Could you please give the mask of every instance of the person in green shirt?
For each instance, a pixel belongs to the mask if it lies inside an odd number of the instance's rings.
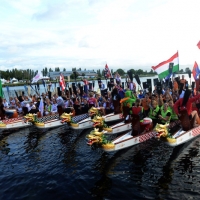
[[[153,122],[153,126],[155,126],[158,122],[159,124],[159,118],[158,117],[160,114],[160,107],[158,106],[158,102],[156,100],[152,100],[149,114],[149,118],[151,118]]]
[[[163,107],[160,109],[161,111],[160,115],[158,116],[160,120],[160,123],[163,124],[169,123],[171,118],[171,113],[169,109],[167,108],[169,107],[168,103],[164,103]]]

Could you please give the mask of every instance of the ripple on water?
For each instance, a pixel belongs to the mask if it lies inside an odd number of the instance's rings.
[[[1,135],[0,140],[0,192],[2,199],[72,199],[83,198],[87,199],[96,198],[101,199],[105,198],[114,199],[186,199],[199,197],[200,163],[199,157],[200,137],[179,147],[172,148],[165,145],[161,142],[153,139],[136,146],[113,153],[106,153],[97,148],[92,148],[86,145],[85,137],[91,130],[79,131],[67,130],[66,127],[62,127],[42,132],[34,128],[18,130]]]

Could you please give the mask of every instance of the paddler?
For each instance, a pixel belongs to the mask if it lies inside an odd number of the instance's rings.
[[[159,115],[158,116],[160,120],[161,124],[165,124],[170,122],[171,117],[171,113],[169,109],[167,108],[169,107],[168,103],[164,103],[164,105],[159,109],[161,110],[161,114]]]
[[[159,117],[160,114],[160,107],[158,106],[158,102],[156,100],[152,100],[150,109],[149,116],[153,121],[153,125],[155,126],[159,121],[158,115]]]
[[[145,121],[144,118],[144,110],[142,106],[141,105],[141,101],[140,99],[136,99],[135,105],[132,107],[131,112],[132,115],[138,115],[140,119],[140,126],[144,126],[142,130],[144,129],[145,130],[141,133],[147,132],[149,131],[152,121],[150,118],[145,118]]]
[[[136,102],[136,98],[132,92],[133,91],[129,90],[125,92],[125,98],[121,99],[120,102],[122,107],[124,107],[131,108],[134,104]],[[129,112],[125,113],[123,111],[124,119],[125,117],[125,122],[127,122],[129,118]]]
[[[180,111],[185,110],[187,110],[188,115],[190,119],[194,119],[194,122],[193,127],[194,127],[198,126],[197,122],[199,121],[199,117],[197,112],[196,110],[192,111],[192,103],[197,101],[200,97],[200,94],[194,97],[190,97],[192,96],[192,94],[191,90],[187,89],[186,90],[184,94],[183,98],[181,98],[175,102],[174,106],[174,110],[176,114],[180,117],[181,115],[179,111],[180,109]]]

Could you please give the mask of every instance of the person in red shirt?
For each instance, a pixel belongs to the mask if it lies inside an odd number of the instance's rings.
[[[88,101],[89,107],[89,108],[93,107],[97,107],[97,99],[93,97],[93,93],[91,93],[90,92]]]
[[[180,108],[180,112],[182,110],[187,110],[187,112],[189,116],[190,119],[194,118],[194,126],[193,124],[194,128],[196,126],[196,122],[200,121],[199,120],[199,117],[197,111],[195,110],[192,111],[192,103],[196,101],[200,98],[200,94],[194,97],[191,97],[192,92],[190,91],[192,90],[187,89],[185,92],[184,97],[179,99],[180,100],[177,100],[173,107],[175,112],[179,117],[180,115],[179,110]]]

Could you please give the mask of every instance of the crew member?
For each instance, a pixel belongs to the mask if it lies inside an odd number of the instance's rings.
[[[184,94],[184,97],[179,99],[179,101],[178,99],[174,105],[174,109],[175,113],[179,116],[181,116],[179,110],[181,111],[183,110],[187,110],[187,112],[189,116],[190,119],[194,118],[194,122],[193,127],[196,127],[197,126],[196,122],[199,121],[199,117],[197,112],[196,110],[192,111],[192,103],[196,101],[200,98],[200,94],[194,97],[191,97],[192,92],[190,91],[192,90],[187,89]]]

